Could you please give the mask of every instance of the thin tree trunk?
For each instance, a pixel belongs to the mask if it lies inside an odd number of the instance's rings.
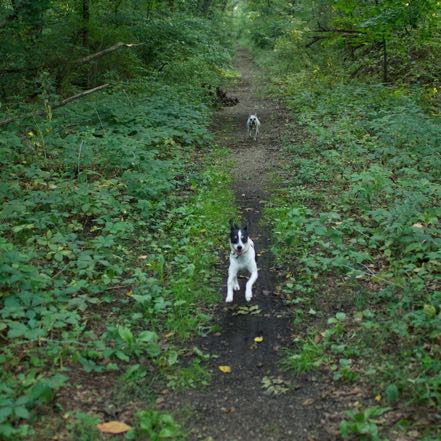
[[[114,14],[117,14],[120,6],[121,6],[122,0],[118,0],[117,2],[116,0],[113,10]]]
[[[384,83],[388,83],[389,79],[388,78],[388,59],[387,44],[385,36],[383,36],[383,81]]]
[[[383,32],[382,40],[383,54],[383,82],[386,83],[388,82],[388,60],[387,43],[385,33]],[[379,4],[379,0],[375,0],[375,4],[378,8]]]
[[[212,2],[212,0],[202,0],[202,1],[200,5],[200,9],[201,13],[205,16],[207,16]]]
[[[83,0],[82,3],[82,33],[81,31],[82,39],[82,43],[83,47],[89,47],[89,35],[90,13],[90,4],[89,0]]]

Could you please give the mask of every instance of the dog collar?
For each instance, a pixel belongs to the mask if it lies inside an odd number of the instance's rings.
[[[233,257],[237,259],[245,254],[250,250],[248,248],[247,250],[241,253],[242,254],[238,254],[235,252],[233,252],[231,253]]]
[[[237,259],[247,253],[252,246],[253,248],[253,245],[250,245],[250,247],[248,247],[248,249],[240,254],[235,253],[237,252],[231,251],[232,256],[236,258]]]

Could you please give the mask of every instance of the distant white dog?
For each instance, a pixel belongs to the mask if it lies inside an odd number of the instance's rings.
[[[257,116],[257,114],[250,114],[247,120],[246,127],[247,125],[247,132],[249,137],[252,137],[252,135],[255,141],[256,140],[259,134],[260,124],[260,122]],[[253,135],[253,131],[254,133],[254,137]]]
[[[246,270],[250,273],[250,277],[246,285],[245,294],[246,301],[250,301],[252,297],[252,288],[254,283],[258,277],[258,271],[255,259],[255,254],[254,243],[248,236],[248,232],[247,225],[241,228],[230,220],[230,245],[231,249],[230,258],[230,264],[228,273],[227,292],[226,302],[231,303],[233,300],[233,290],[236,291],[240,290],[237,275],[239,271]]]

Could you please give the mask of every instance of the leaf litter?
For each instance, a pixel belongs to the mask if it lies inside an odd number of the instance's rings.
[[[261,381],[263,390],[265,394],[272,395],[279,395],[284,394],[290,390],[291,384],[285,380],[279,377],[264,376]]]
[[[262,312],[259,306],[260,305],[254,305],[252,306],[241,306],[236,309],[238,310],[234,312],[233,315],[257,315],[261,313]]]

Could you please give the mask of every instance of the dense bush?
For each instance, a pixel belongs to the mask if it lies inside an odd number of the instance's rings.
[[[231,32],[228,28],[228,17],[214,6],[209,20],[192,6],[181,3],[170,11],[170,2],[153,2],[146,0],[139,2],[101,0],[95,3],[88,0],[63,2],[40,0],[33,2],[18,2],[12,7],[3,2],[0,6],[1,25],[0,30],[0,52],[2,56],[0,62],[0,93],[3,101],[14,103],[25,98],[55,101],[58,95],[71,95],[79,89],[92,87],[106,82],[138,77],[158,77],[189,81],[199,88],[198,82],[213,84],[219,83],[219,72],[229,59],[228,46],[231,41]],[[119,42],[135,45],[130,48],[122,48],[100,56],[92,56],[111,47]],[[93,57],[89,61],[85,60],[87,54]],[[86,4],[88,13],[83,12]]]

